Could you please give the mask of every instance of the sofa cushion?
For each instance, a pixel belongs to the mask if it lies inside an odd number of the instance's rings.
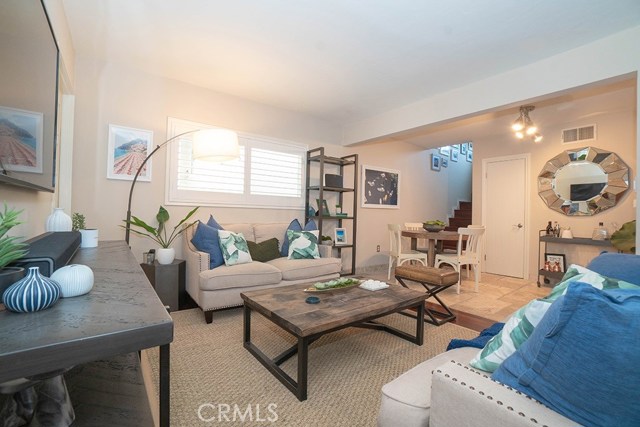
[[[248,248],[247,242],[242,233],[235,233],[231,231],[223,230],[219,230],[218,234],[220,241],[220,246],[223,254],[225,265],[229,266],[239,264],[248,263],[253,262]]]
[[[267,223],[265,224],[254,224],[254,234],[256,243],[260,243],[273,238],[277,239],[280,245],[282,244],[283,238],[285,236],[288,225],[287,223]]]
[[[600,289],[631,288],[638,288],[637,286],[627,282],[606,277],[584,267],[576,265],[571,265],[560,283],[556,285],[547,297],[533,300],[515,312],[507,321],[502,331],[490,340],[487,344],[470,363],[471,366],[490,372],[495,371],[500,364],[520,347],[530,336],[553,302],[566,292],[571,283],[579,282]]]
[[[433,370],[451,360],[455,360],[462,363],[468,362],[475,353],[475,349],[468,347],[463,347],[440,354],[417,365],[382,387],[382,400],[378,420],[378,425],[391,426],[427,426],[431,404],[431,376]]]
[[[309,279],[322,276],[340,273],[342,265],[341,260],[337,258],[300,259],[288,259],[285,257],[281,257],[270,261],[267,263],[281,271],[282,279],[289,281]]]
[[[248,248],[251,255],[252,261],[265,262],[281,257],[280,256],[278,240],[276,237],[258,243],[250,241],[247,241]]]
[[[287,234],[289,242],[288,259],[310,259],[321,258],[318,249],[318,240],[319,232],[318,230],[312,231],[294,231],[288,230]]]
[[[295,231],[302,231],[302,227],[298,219],[293,219],[287,227],[284,233],[282,242],[281,251],[281,256],[288,256],[289,247],[288,230]]]
[[[204,291],[208,291],[233,288],[241,288],[253,286],[261,286],[278,284],[282,279],[282,275],[279,269],[267,263],[255,262],[234,265],[232,266],[222,266],[212,270],[204,271],[200,273],[200,289]]]
[[[640,419],[640,354],[637,336],[640,329],[640,290],[618,289],[603,291],[573,282],[565,295],[554,303],[529,339],[514,355],[507,359],[493,375],[493,379],[523,392],[577,423],[588,426],[637,426]]]
[[[199,221],[196,230],[191,240],[191,242],[198,251],[209,253],[210,257],[210,263],[209,268],[212,269],[224,264],[224,259],[220,245],[218,233],[219,229],[200,222]]]

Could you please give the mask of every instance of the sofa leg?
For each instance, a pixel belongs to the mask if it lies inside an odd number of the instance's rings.
[[[208,324],[212,323],[213,317],[213,310],[208,310],[210,311],[204,311],[205,320],[207,324]]]

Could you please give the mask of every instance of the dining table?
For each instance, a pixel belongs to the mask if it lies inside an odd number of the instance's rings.
[[[435,256],[437,252],[442,252],[442,245],[443,241],[459,241],[459,233],[456,231],[447,231],[443,230],[435,232],[430,231],[424,230],[403,230],[400,234],[404,237],[409,237],[411,240],[411,250],[417,250],[417,243],[418,239],[423,239],[427,240],[428,250],[428,266],[433,267],[435,264]]]

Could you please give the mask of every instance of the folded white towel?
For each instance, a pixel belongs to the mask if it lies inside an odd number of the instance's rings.
[[[388,288],[389,286],[387,283],[380,281],[369,279],[358,286],[362,288],[373,291]]]

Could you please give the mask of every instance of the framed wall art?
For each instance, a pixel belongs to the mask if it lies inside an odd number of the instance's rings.
[[[460,144],[460,154],[465,155],[466,155],[468,151],[468,147],[467,143],[464,143]]]
[[[347,242],[347,238],[346,229],[344,228],[335,228],[334,233],[334,239],[335,245],[345,245],[349,242]]]
[[[442,157],[441,160],[441,167],[448,167],[448,165],[449,159],[446,157]]]
[[[473,158],[473,151],[469,150],[468,150],[466,154],[466,159],[468,162],[472,162]]]
[[[41,113],[4,107],[0,107],[0,158],[2,162],[2,167],[7,170],[43,174],[43,114]]]
[[[440,154],[444,155],[445,156],[449,156],[451,151],[451,147],[449,146],[442,146],[444,147],[440,147],[439,150]]]
[[[361,180],[362,195],[361,204],[362,208],[399,208],[399,201],[400,175],[399,171],[380,167],[362,165]]]
[[[440,171],[441,167],[441,162],[442,158],[440,156],[433,154],[431,156],[431,170],[438,171]]]
[[[566,272],[566,266],[565,255],[563,254],[545,253],[545,270],[553,271]]]
[[[132,128],[115,125],[109,125],[108,150],[108,164],[107,179],[133,180],[136,172],[144,160],[152,152],[153,138],[153,131]],[[145,165],[137,180],[149,182],[151,179],[151,159]]]
[[[457,150],[452,150],[450,154],[450,160],[457,163],[459,155],[459,151]]]

